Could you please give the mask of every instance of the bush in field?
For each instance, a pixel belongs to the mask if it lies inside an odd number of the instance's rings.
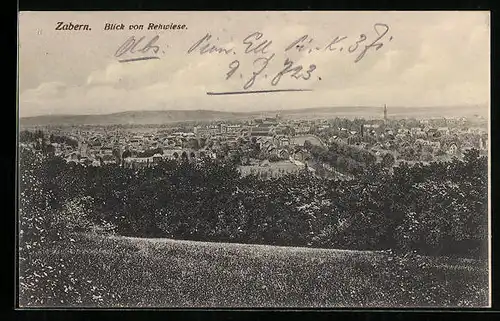
[[[113,234],[116,230],[115,224],[107,221],[102,217],[91,219],[95,210],[95,200],[89,196],[83,197],[76,197],[65,202],[60,211],[56,213],[53,225],[58,231],[62,231],[67,234],[92,232],[97,233],[104,233]]]
[[[20,163],[19,232],[19,299],[21,305],[38,306],[53,306],[71,304],[99,305],[105,303],[108,295],[98,276],[92,278],[75,276],[75,266],[71,266],[73,257],[58,258],[51,253],[52,249],[60,244],[66,244],[65,251],[71,248],[71,244],[75,242],[77,237],[72,232],[85,231],[92,225],[86,216],[86,211],[90,210],[91,201],[89,197],[71,200],[64,199],[68,195],[64,195],[58,191],[53,180],[57,177],[53,160],[46,157],[40,153],[22,149],[19,158]],[[65,167],[59,167],[63,172]],[[65,184],[60,180],[58,184]]]
[[[55,197],[54,192],[47,188],[47,177],[44,172],[45,167],[47,167],[46,159],[41,153],[23,149],[20,151],[19,164],[21,169],[19,179],[19,233],[22,245],[20,249],[21,254],[25,250],[30,250],[34,248],[38,248],[52,236],[53,218],[53,201]]]
[[[63,204],[60,214],[55,216],[54,227],[59,229],[63,231],[72,232],[87,232],[91,230],[92,222],[88,218],[88,211],[93,209],[93,201],[91,197],[87,196],[82,198],[76,198],[68,201]]]

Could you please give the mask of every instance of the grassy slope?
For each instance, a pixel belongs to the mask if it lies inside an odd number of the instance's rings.
[[[55,260],[70,260],[71,270],[77,275],[96,280],[117,295],[104,301],[100,305],[124,306],[165,307],[170,306],[217,307],[343,307],[430,306],[487,306],[488,277],[484,263],[472,261],[422,257],[409,259],[404,259],[381,253],[357,251],[348,251],[250,245],[117,237],[86,236],[70,244],[51,249],[40,255],[48,255]]]

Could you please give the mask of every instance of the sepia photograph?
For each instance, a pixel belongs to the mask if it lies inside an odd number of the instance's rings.
[[[18,13],[17,162],[17,299],[19,308],[272,308],[276,309],[317,308],[491,308],[490,117],[490,11],[192,11],[188,12],[22,11]]]

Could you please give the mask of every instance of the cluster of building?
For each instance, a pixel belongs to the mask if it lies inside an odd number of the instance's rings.
[[[405,128],[404,126],[393,126],[383,123],[362,124],[359,131],[342,128],[337,128],[333,130],[333,134],[327,137],[327,143],[340,142],[376,150],[397,150],[410,147],[419,148],[423,146],[430,146],[433,153],[442,152],[451,155],[457,155],[468,149],[474,148],[486,153],[488,146],[488,135],[486,129],[478,127],[467,128],[453,127],[433,127],[423,122],[420,127]]]
[[[228,124],[224,123],[195,126],[189,131],[170,128],[163,129],[159,128],[153,131],[144,133],[134,132],[119,129],[93,128],[87,130],[79,129],[73,129],[65,134],[75,139],[78,143],[77,147],[54,143],[49,143],[55,148],[54,153],[64,158],[69,162],[75,162],[87,165],[99,166],[103,164],[118,164],[128,167],[138,167],[156,163],[166,159],[177,160],[183,159],[194,160],[206,157],[214,158],[230,156],[237,151],[242,152],[248,149],[249,144],[256,144],[263,151],[269,155],[276,155],[281,159],[288,159],[290,155],[289,150],[293,142],[293,135],[297,133],[307,133],[311,127],[310,122],[302,121],[282,121],[278,114],[276,117],[259,119],[239,124]]]
[[[285,160],[292,158],[302,161],[305,157],[304,140],[296,137],[311,137],[320,141],[323,146],[335,143],[354,145],[371,150],[378,154],[391,150],[396,151],[410,147],[425,148],[434,152],[440,151],[452,155],[458,154],[469,148],[475,148],[486,152],[488,139],[486,129],[481,127],[468,127],[460,126],[464,119],[447,120],[449,126],[438,126],[430,120],[421,120],[416,127],[414,121],[411,127],[400,121],[389,121],[387,117],[387,108],[384,108],[384,119],[346,123],[345,127],[339,126],[339,120],[283,120],[279,115],[237,123],[229,123],[221,122],[182,128],[157,127],[152,130],[126,130],[122,128],[110,127],[89,128],[75,127],[60,133],[72,139],[76,144],[49,142],[51,151],[69,161],[88,165],[99,166],[105,164],[117,164],[128,167],[148,166],[166,159],[177,160],[196,160],[208,157],[213,158],[230,157],[236,153],[245,158],[251,157],[251,152],[257,145],[261,157],[274,158]]]

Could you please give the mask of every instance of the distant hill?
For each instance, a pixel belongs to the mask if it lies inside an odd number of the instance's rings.
[[[49,115],[20,118],[21,125],[75,125],[92,124],[96,125],[117,124],[160,124],[184,121],[200,121],[223,120],[229,120],[247,118],[253,117],[250,114],[207,110],[169,110],[165,111],[130,111],[110,114],[98,115]]]
[[[419,119],[424,118],[447,117],[475,117],[476,115],[488,118],[488,106],[474,106],[466,105],[464,106],[443,106],[421,107],[388,106],[388,118],[415,118]],[[336,117],[376,119],[383,119],[383,107],[355,106],[348,106],[346,107],[323,107],[281,111],[279,114],[287,118],[313,118]]]
[[[273,116],[279,113],[285,119],[307,119],[340,117],[374,119],[383,117],[383,107],[356,106],[346,107],[325,107],[283,110],[248,112],[229,112],[209,110],[175,110],[153,111],[131,111],[100,115],[49,115],[21,118],[20,123],[25,126],[40,125],[74,125],[93,124],[97,125],[114,124],[163,124],[186,121],[239,120],[257,118],[263,116]],[[488,118],[488,109],[484,106],[406,107],[388,106],[388,118],[422,118],[445,117],[473,117],[477,115]]]

